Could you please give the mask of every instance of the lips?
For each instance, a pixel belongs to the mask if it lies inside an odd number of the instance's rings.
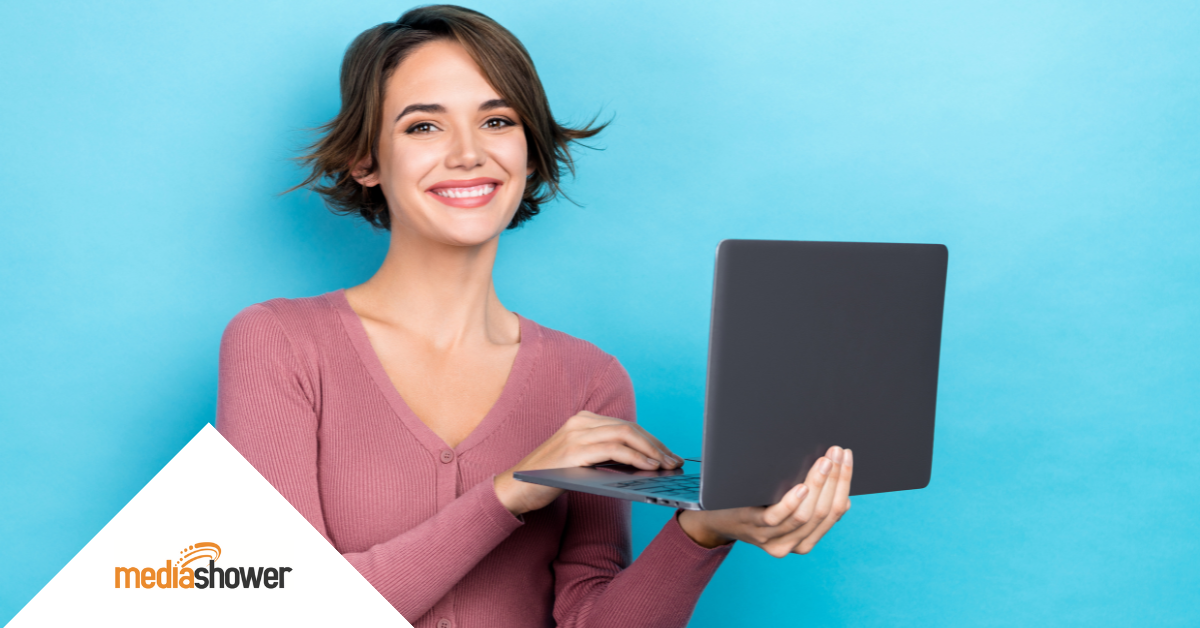
[[[472,208],[486,205],[493,197],[503,182],[490,178],[477,178],[468,180],[452,180],[440,182],[429,188],[426,192],[440,202],[446,205],[458,208]]]

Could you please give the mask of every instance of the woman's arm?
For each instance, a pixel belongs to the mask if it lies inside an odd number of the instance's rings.
[[[685,626],[703,589],[730,549],[731,544],[707,550],[694,542],[680,527],[676,518],[672,518],[638,558],[631,565],[630,502],[577,492],[570,492],[568,514],[561,551],[554,564],[556,587],[554,615],[559,627],[596,628],[603,626],[668,628]],[[628,375],[615,358],[596,382],[584,409],[605,416],[635,421],[634,392]]]
[[[315,374],[307,372],[279,321],[267,307],[256,304],[240,313],[227,327],[221,347],[217,417],[217,430],[329,541],[318,486],[318,415],[315,408]],[[481,560],[522,523],[498,501],[491,481],[476,485],[422,524],[366,551],[342,554],[405,617],[413,621],[424,614]]]
[[[554,565],[556,576],[556,599],[554,615],[560,627],[580,628],[621,627],[669,628],[686,626],[702,591],[733,545],[709,549],[699,546],[682,531],[674,516],[634,562],[629,563],[630,551],[629,529],[630,502],[581,493],[571,493],[568,526],[562,549]]]

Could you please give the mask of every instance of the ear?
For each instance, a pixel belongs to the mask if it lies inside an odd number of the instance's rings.
[[[368,155],[355,163],[351,170],[351,176],[358,182],[365,187],[373,187],[380,184],[379,173],[375,170],[372,158]]]

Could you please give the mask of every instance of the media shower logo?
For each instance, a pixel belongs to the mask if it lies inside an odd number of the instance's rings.
[[[262,588],[272,589],[285,587],[287,574],[294,570],[290,567],[233,567],[221,568],[214,565],[221,555],[221,546],[212,542],[198,542],[180,551],[180,557],[174,560],[166,559],[164,567],[156,569],[152,567],[141,568],[119,566],[115,568],[115,588],[169,589]],[[188,565],[206,560],[208,565],[194,568]]]

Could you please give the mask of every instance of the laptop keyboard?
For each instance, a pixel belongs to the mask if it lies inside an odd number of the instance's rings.
[[[607,484],[608,486],[633,490],[659,496],[695,501],[699,500],[700,477],[699,473],[658,477],[633,479]]]

